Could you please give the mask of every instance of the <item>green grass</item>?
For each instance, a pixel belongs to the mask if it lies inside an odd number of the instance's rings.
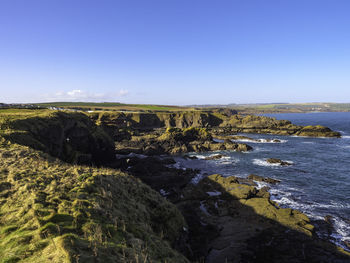
[[[77,107],[113,107],[122,105],[124,104],[118,103],[111,103],[107,102],[103,103],[83,102],[54,102],[50,103],[39,103],[35,104],[35,105],[47,107],[72,107],[70,106]]]
[[[76,165],[63,162],[43,152],[9,141],[5,135],[18,132],[13,123],[19,120],[25,123],[36,118],[43,118],[50,126],[50,118],[56,116],[54,111],[8,110],[0,110],[1,131],[0,136],[0,262],[160,262],[188,262],[185,258],[170,246],[179,236],[186,223],[176,207],[167,201],[156,192],[134,177],[116,170],[102,167],[98,168],[92,166]],[[30,127],[32,123],[21,127]],[[160,223],[159,216],[164,219]],[[30,139],[30,132],[26,138]]]
[[[80,108],[94,110],[115,110],[120,111],[118,110],[135,111],[174,111],[193,110],[193,108],[175,106],[161,105],[139,104],[132,104],[112,103],[106,102],[102,103],[86,102],[54,102],[50,103],[38,103],[34,105],[45,107],[73,108]]]

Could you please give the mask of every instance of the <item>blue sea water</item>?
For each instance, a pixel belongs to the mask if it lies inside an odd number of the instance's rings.
[[[178,167],[188,167],[201,169],[201,174],[217,173],[227,176],[245,177],[252,173],[281,180],[281,184],[270,186],[271,198],[276,201],[283,207],[290,207],[302,211],[312,219],[322,219],[328,215],[333,216],[334,228],[331,239],[339,245],[344,245],[343,241],[350,240],[350,113],[290,113],[286,114],[269,114],[265,116],[289,120],[298,125],[323,125],[341,133],[343,138],[316,138],[253,134],[243,134],[262,141],[258,143],[246,142],[255,149],[249,153],[227,152],[217,152],[228,156],[218,160],[185,160],[177,157]],[[277,158],[294,163],[290,166],[272,165],[266,162],[266,158]],[[264,139],[279,139],[282,143],[268,143]],[[212,155],[212,153],[193,154],[200,158]]]

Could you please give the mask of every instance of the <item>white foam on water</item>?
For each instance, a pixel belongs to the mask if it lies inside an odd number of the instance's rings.
[[[336,233],[340,235],[341,236],[341,240],[343,240],[343,241],[350,238],[350,225],[345,222],[345,221],[340,218],[336,217],[334,217],[334,226]]]
[[[284,167],[284,166],[278,163],[270,163],[266,161],[268,160],[264,159],[253,159],[253,164],[261,166],[272,167]],[[294,163],[293,161],[286,160],[282,160],[283,162],[287,162],[291,164],[295,164]],[[287,164],[286,167],[288,166]]]
[[[234,165],[238,163],[239,162],[241,161],[237,158],[227,157],[229,158],[222,158],[217,160],[213,160],[217,163],[215,164],[222,165],[227,165],[229,164]]]
[[[220,158],[215,160],[218,160],[216,161],[223,160],[228,160],[232,158],[229,156],[223,156]],[[207,156],[209,157],[214,157],[219,155],[221,154],[213,154],[211,155]]]
[[[350,136],[346,135],[347,136],[343,136],[340,138],[346,139],[350,139]]]
[[[315,202],[313,203],[315,204],[311,204],[310,207],[315,208],[325,208],[346,209],[350,209],[350,204],[342,204],[334,202],[331,202],[331,204],[322,204]]]
[[[316,220],[324,220],[324,215],[321,215],[314,211],[318,208],[336,208],[341,209],[350,207],[350,204],[340,204],[333,201],[329,204],[323,204],[315,202],[313,203],[304,204],[298,201],[293,200],[293,195],[290,191],[298,190],[300,189],[291,188],[279,189],[273,188],[275,189],[270,189],[271,199],[279,204],[280,206],[293,208],[301,211],[305,214],[310,218]],[[338,217],[334,216],[333,219],[334,232],[331,235],[334,239],[335,244],[344,248],[348,250],[343,243],[346,240],[350,240],[350,224],[346,222],[342,219]]]
[[[257,184],[256,188],[259,189],[260,189],[266,186],[269,186],[269,184],[265,182],[257,181],[253,181]]]
[[[269,163],[264,159],[253,159],[253,164],[261,166],[266,166],[277,167],[281,165],[277,163]]]
[[[288,140],[274,139],[266,139],[263,138],[259,139],[243,139],[233,140],[236,141],[241,142],[254,143],[258,143],[256,144],[263,143],[284,143],[288,142]],[[275,141],[275,142],[272,140],[278,140],[277,142]]]
[[[200,154],[196,155],[198,154],[194,155],[189,155],[192,157],[197,157],[199,159],[204,159],[209,156],[202,155],[198,155]]]

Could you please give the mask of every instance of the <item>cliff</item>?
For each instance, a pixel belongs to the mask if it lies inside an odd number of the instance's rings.
[[[59,112],[33,111],[0,111],[1,128],[0,139],[0,262],[165,262],[189,262],[186,258],[174,249],[185,235],[186,222],[176,207],[138,179],[120,170],[76,164],[82,161],[89,163],[102,165],[104,161],[109,162],[111,151],[111,139],[83,114]],[[54,157],[61,158],[64,162]],[[82,154],[85,158],[81,159]]]
[[[160,113],[130,113],[108,112],[100,112],[88,114],[90,118],[110,132],[112,136],[117,137],[119,131],[127,129],[137,129],[142,130],[173,127],[180,128],[198,127],[199,128],[209,128],[215,133],[224,133],[228,134],[239,133],[260,133],[286,135],[306,136],[317,137],[341,137],[340,133],[332,131],[331,129],[321,126],[301,126],[295,125],[286,120],[277,120],[273,118],[261,116],[249,115],[245,116],[241,115],[228,115],[217,112],[212,112],[189,111],[185,112],[170,113],[168,112]]]
[[[71,163],[100,165],[114,160],[114,142],[104,130],[89,119],[85,114],[79,113],[75,113],[47,111],[6,110],[1,115],[0,125],[2,132],[2,136],[12,142],[28,146],[32,148],[46,152],[55,157]]]
[[[116,160],[114,146],[120,144],[118,140],[135,142],[136,146],[147,140],[158,143],[165,149],[185,146],[191,150],[216,150],[222,147],[229,150],[239,150],[233,142],[214,143],[208,130],[201,127],[233,130],[228,121],[238,129],[256,129],[261,130],[281,121],[251,117],[237,117],[240,124],[233,121],[236,115],[223,117],[219,113],[153,114],[96,113],[89,115],[81,113],[38,110],[0,110],[0,256],[1,262],[187,262],[219,262],[225,257],[231,262],[285,262],[321,261],[328,258],[337,262],[348,262],[349,254],[332,244],[318,239],[308,218],[296,210],[280,208],[270,200],[266,189],[257,190],[251,181],[240,182],[238,177],[226,178],[213,174],[196,185],[190,183],[198,171],[177,169],[169,166],[175,162],[170,158],[164,158],[127,155]],[[148,129],[167,127],[172,125],[190,128],[172,128],[157,133],[143,132]],[[250,150],[249,146],[242,145],[242,150]],[[281,127],[292,124],[284,122]]]

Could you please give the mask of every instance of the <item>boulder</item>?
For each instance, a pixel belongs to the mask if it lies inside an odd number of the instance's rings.
[[[267,178],[257,175],[252,174],[247,177],[247,178],[255,181],[265,182],[271,184],[275,184],[280,183],[280,180],[273,179],[268,177]]]
[[[268,163],[273,164],[279,164],[283,166],[287,166],[292,165],[291,163],[284,161],[281,160],[276,158],[270,158],[266,160]]]
[[[208,160],[215,160],[220,159],[224,157],[227,157],[227,155],[217,154],[215,155],[209,156],[203,159]]]

